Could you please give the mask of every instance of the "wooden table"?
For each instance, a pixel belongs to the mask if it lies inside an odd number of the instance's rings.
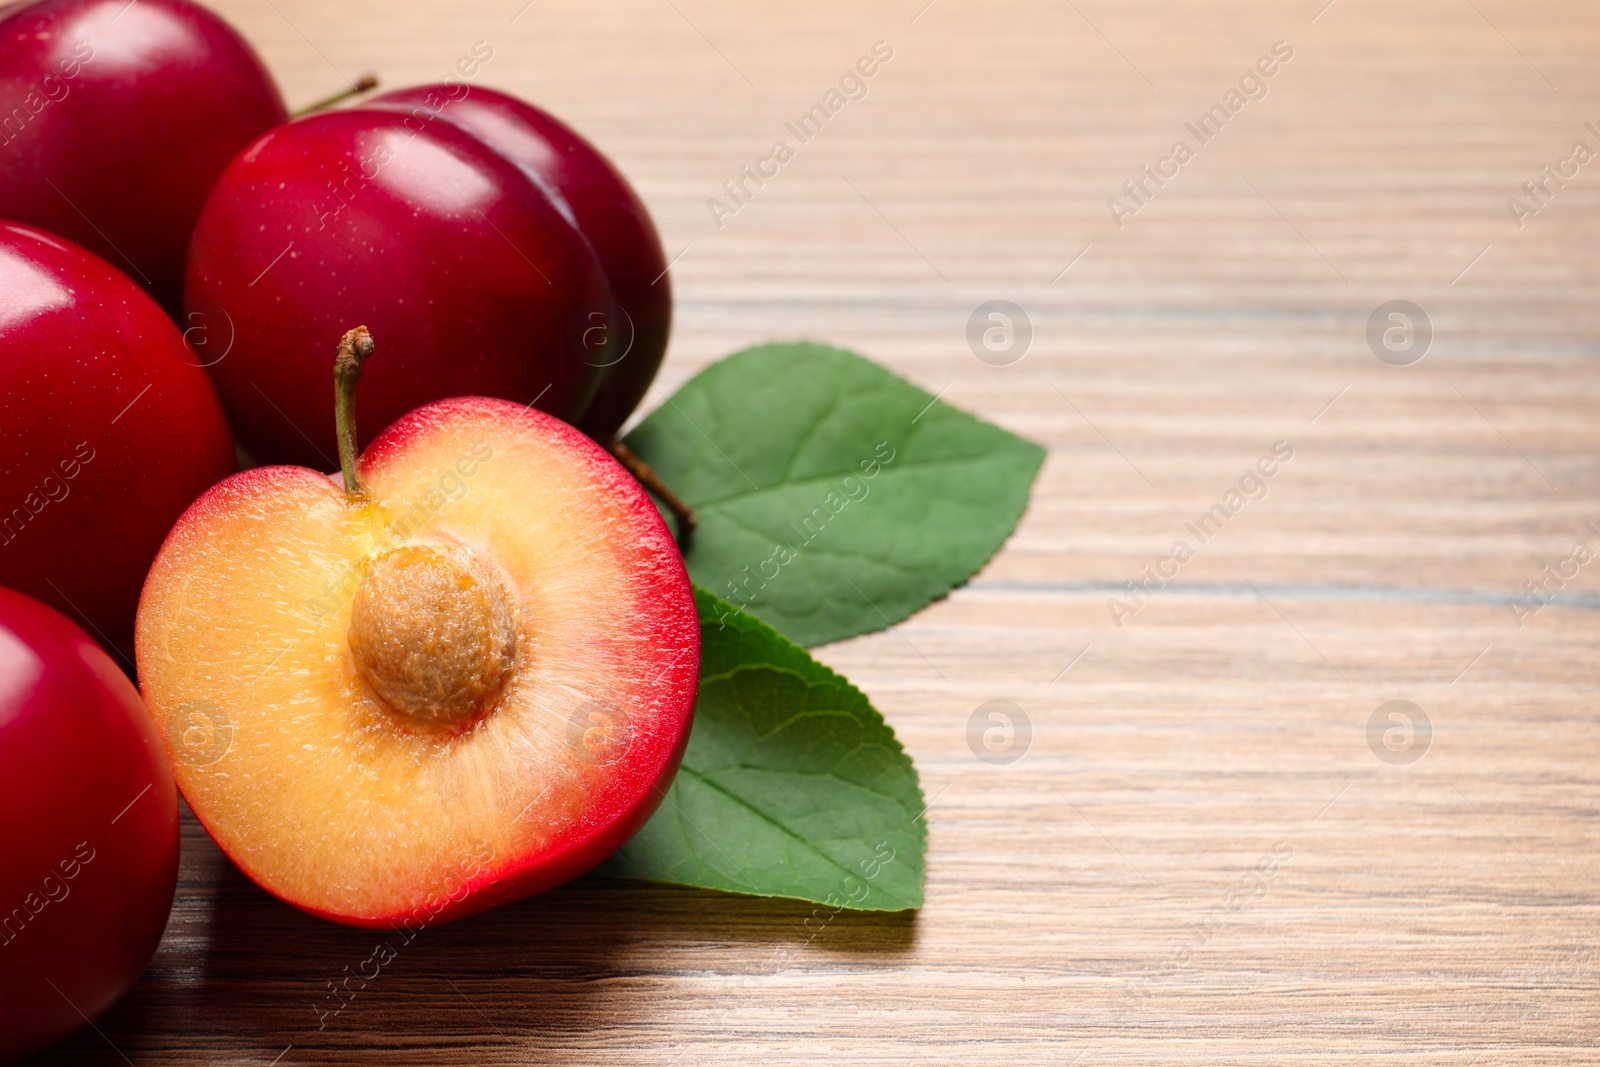
[[[1553,604],[1520,614],[1509,605],[1583,543],[1600,554],[1599,396],[1600,162],[1533,202],[1521,190],[1581,140],[1600,150],[1600,9],[1583,0],[1317,0],[1174,3],[828,0],[778,7],[716,0],[394,0],[239,0],[217,5],[256,42],[296,104],[371,68],[393,86],[437,78],[479,39],[495,50],[478,81],[521,93],[572,121],[619,161],[653,209],[675,264],[679,319],[654,404],[711,359],[761,339],[808,336],[856,348],[960,405],[1050,446],[1022,529],[977,580],[898,629],[819,652],[872,696],[916,757],[931,804],[927,906],[917,915],[841,915],[779,968],[773,949],[800,938],[805,905],[586,878],[528,903],[420,936],[354,1003],[318,1030],[328,985],[369,956],[374,935],[313,920],[266,897],[187,822],[181,888],[165,942],[139,987],[99,1025],[38,1062],[162,1064],[1485,1064],[1597,1063],[1599,828],[1595,565],[1572,565]],[[1016,701],[1033,723],[1032,748],[1007,767],[979,762],[965,741],[968,715],[991,698]],[[1034,330],[1024,358],[1003,367],[977,360],[965,337],[970,313],[992,298],[1017,302]],[[1414,301],[1434,332],[1424,359],[1392,366],[1368,347],[1368,318],[1388,300]],[[820,133],[801,146],[784,130],[881,39],[894,55]],[[1203,544],[1187,529],[1279,442],[1294,455]],[[1293,52],[1220,129],[1203,142],[1187,129],[1281,41]],[[783,138],[796,156],[718,227],[706,202]],[[1132,614],[1107,607],[1183,538],[1196,552]],[[1421,707],[1432,734],[1385,735],[1391,699]],[[1122,189],[1146,165],[1177,171],[1133,200]],[[1194,158],[1163,163],[1181,138]],[[1514,218],[1508,197],[1541,209]]]

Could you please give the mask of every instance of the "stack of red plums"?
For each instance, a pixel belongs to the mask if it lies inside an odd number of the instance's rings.
[[[477,44],[449,80],[291,119],[253,48],[216,16],[187,0],[27,0],[0,6],[0,599],[0,1064],[52,1043],[111,1006],[132,986],[161,939],[177,881],[179,792],[230,858],[269,892],[318,915],[358,925],[425,924],[476,913],[568,880],[605,858],[650,816],[687,743],[698,663],[698,629],[684,565],[655,504],[616,458],[616,434],[650,385],[666,348],[671,308],[667,263],[647,211],[621,174],[585,139],[535,106],[472,83],[493,50]]]

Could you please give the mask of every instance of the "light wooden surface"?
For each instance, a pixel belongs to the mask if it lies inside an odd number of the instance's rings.
[[[479,38],[496,50],[479,81],[521,93],[574,122],[620,162],[653,209],[676,265],[676,336],[652,404],[707,362],[749,342],[804,335],[858,348],[947,399],[1049,445],[1051,454],[1020,532],[980,578],[898,629],[820,652],[874,698],[916,758],[932,803],[927,906],[916,916],[840,916],[781,966],[773,950],[800,939],[807,906],[586,879],[523,905],[422,935],[320,1031],[328,984],[368,958],[375,937],[304,917],[255,890],[189,823],[180,896],[164,945],[141,984],[109,1017],[42,1062],[189,1064],[1534,1064],[1600,1063],[1597,780],[1596,563],[1519,629],[1506,601],[1583,539],[1600,552],[1597,447],[1600,161],[1585,168],[1519,230],[1505,201],[1600,123],[1600,11],[1588,2],[1326,0],[1133,3],[816,2],[787,5],[693,1],[459,0],[241,0],[218,5],[254,39],[296,104],[370,68],[394,86],[436,77]],[[863,100],[852,102],[719,231],[705,205],[880,38],[895,49]],[[1295,457],[1140,613],[1115,627],[1105,603],[1281,439]],[[1295,58],[1120,231],[1105,205],[1279,39]],[[1369,312],[1396,297],[1425,307],[1437,333],[1427,358],[1407,368],[1380,364],[1363,339]],[[1036,333],[1025,359],[1001,368],[976,360],[963,335],[973,307],[999,297],[1024,306]],[[1020,763],[989,767],[967,749],[968,714],[992,698],[1025,708],[1035,737]],[[1410,766],[1382,763],[1366,743],[1368,716],[1391,698],[1417,702],[1433,722],[1431,750]],[[1246,893],[1229,893],[1275,848],[1281,860]]]

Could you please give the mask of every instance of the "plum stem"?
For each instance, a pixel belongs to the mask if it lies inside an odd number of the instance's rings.
[[[680,549],[687,549],[696,526],[696,518],[693,510],[670,490],[651,467],[619,439],[612,437],[601,443],[646,489],[655,494],[675,517],[678,529],[677,541]]]
[[[346,332],[339,342],[334,366],[336,431],[340,461],[347,497],[359,497],[365,489],[358,470],[359,459],[354,406],[355,387],[361,376],[364,361],[372,354],[374,343],[367,327],[363,325]]]
[[[362,75],[348,87],[292,113],[289,118],[295,119],[324,110],[355,96],[378,87],[378,77],[370,72]]]

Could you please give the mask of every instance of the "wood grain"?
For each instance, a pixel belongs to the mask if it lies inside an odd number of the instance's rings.
[[[1033,505],[1012,544],[970,585],[896,629],[820,652],[874,698],[917,759],[932,806],[927,906],[917,915],[837,917],[781,965],[773,950],[799,940],[807,906],[587,878],[523,905],[418,936],[338,1015],[321,1021],[329,986],[370,956],[375,936],[309,919],[257,891],[187,822],[182,884],[167,938],[140,986],[102,1021],[38,1063],[297,1064],[1595,1064],[1597,1049],[1597,607],[1592,566],[1520,627],[1506,603],[1598,522],[1600,163],[1585,168],[1519,229],[1505,202],[1600,123],[1600,9],[1579,0],[1348,0],[1026,3],[910,0],[761,5],[720,0],[339,2],[237,0],[217,5],[255,40],[295,103],[370,68],[392,86],[436,78],[477,39],[496,49],[480,81],[527,95],[585,130],[632,175],[663,229],[680,302],[672,349],[652,405],[706,363],[748,342],[804,335],[858,348],[946,398],[1050,446]],[[895,54],[855,100],[719,229],[705,205],[879,39]],[[1279,40],[1294,58],[1121,229],[1106,205]],[[1279,440],[1294,458],[1134,616],[1116,625],[1106,605]],[[1423,306],[1437,334],[1424,360],[1406,368],[1379,363],[1364,340],[1369,313],[1397,297]],[[1023,306],[1035,331],[1025,358],[1002,368],[975,359],[964,336],[975,305],[999,297]],[[991,698],[1016,701],[1033,723],[1032,747],[1017,764],[989,767],[967,748],[968,715]],[[1368,749],[1368,717],[1391,698],[1425,708],[1434,737],[1420,762],[1392,767]]]

